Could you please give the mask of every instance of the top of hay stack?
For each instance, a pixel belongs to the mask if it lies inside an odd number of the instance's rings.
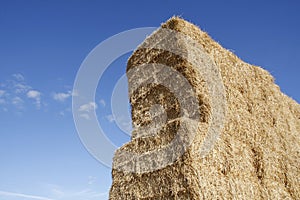
[[[114,159],[113,182],[110,192],[110,199],[279,199],[300,199],[300,105],[282,93],[268,72],[259,67],[248,64],[242,61],[235,55],[222,47],[196,26],[177,17],[173,17],[162,25],[160,29],[152,34],[133,54],[129,60],[127,66],[129,86],[133,86],[139,81],[138,70],[133,73],[129,71],[143,64],[159,64],[166,65],[175,70],[184,76],[193,89],[198,100],[199,116],[197,117],[198,129],[194,129],[194,123],[183,121],[184,117],[180,111],[181,102],[176,97],[173,92],[164,86],[148,82],[131,93],[130,98],[132,109],[132,117],[134,125],[138,127],[146,126],[154,120],[146,115],[153,105],[160,104],[166,111],[166,123],[157,134],[144,137],[141,131],[133,132],[131,141],[117,151]],[[132,154],[147,155],[156,150],[159,152],[175,139],[180,126],[186,127],[183,137],[179,137],[181,142],[186,138],[191,139],[187,146],[176,148],[181,154],[177,154],[172,151],[168,152],[174,162],[157,167],[165,157],[158,154],[146,163],[141,163],[141,157],[137,160],[129,160],[124,157],[124,152],[131,152]],[[217,104],[226,105],[226,114],[222,111],[225,116],[219,138],[205,157],[201,156],[200,152],[211,123]],[[217,95],[209,88],[218,88],[217,84],[212,86],[210,81],[195,63],[202,65],[215,67],[215,74],[219,74],[224,91],[224,99],[213,100]],[[158,46],[165,34],[164,30],[174,31],[189,38],[197,44],[188,46],[177,34],[174,39],[168,39]],[[162,71],[154,71],[147,75],[149,79],[156,76]],[[127,170],[121,166],[126,166],[133,170]],[[175,48],[180,55],[173,53]],[[149,166],[153,166],[153,170],[149,170]],[[172,80],[175,85],[177,80]],[[166,49],[166,44],[170,50]]]

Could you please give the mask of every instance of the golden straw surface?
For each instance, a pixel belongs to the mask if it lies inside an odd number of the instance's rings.
[[[226,114],[224,126],[219,138],[212,149],[205,158],[201,157],[199,152],[208,127],[212,105],[205,81],[193,66],[184,59],[169,52],[156,49],[146,49],[140,48],[135,51],[128,61],[127,71],[144,63],[160,63],[170,66],[184,75],[195,90],[198,100],[201,115],[199,121],[200,126],[191,144],[182,156],[173,163],[161,169],[146,173],[122,172],[115,168],[112,172],[113,181],[110,192],[110,200],[141,199],[191,199],[195,200],[210,199],[300,199],[300,105],[280,91],[273,78],[267,71],[259,67],[244,62],[231,52],[225,49],[207,35],[196,26],[178,17],[173,17],[160,27],[177,31],[197,41],[217,67],[221,76],[225,88],[226,100]],[[167,111],[167,122],[162,131],[152,137],[138,137],[138,133],[133,132],[131,141],[120,148],[116,153],[116,158],[119,151],[125,150],[130,152],[143,153],[160,148],[172,140],[181,122],[179,118],[179,104],[165,88],[155,85],[147,85],[139,89],[131,95],[130,100],[132,108],[132,117],[134,125],[142,125],[150,123],[146,113],[153,104],[161,104]],[[190,48],[177,40],[179,46],[184,50]],[[155,37],[156,31],[150,37]],[[193,55],[197,60],[197,54]]]

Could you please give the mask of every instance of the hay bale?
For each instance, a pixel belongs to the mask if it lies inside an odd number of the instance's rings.
[[[177,17],[173,17],[165,23],[144,42],[133,54],[128,61],[127,72],[129,87],[134,89],[130,91],[133,124],[136,129],[133,131],[131,141],[120,148],[115,154],[112,173],[113,181],[110,193],[110,199],[218,199],[300,199],[300,105],[282,93],[270,74],[262,68],[248,64],[242,61],[235,55],[222,47],[196,26]],[[223,121],[223,125],[218,127],[215,123],[213,130],[221,130],[219,137],[210,139],[214,144],[210,144],[211,150],[201,155],[202,149],[213,121],[219,117],[215,113],[226,118],[219,118],[219,122]],[[160,66],[167,66],[180,73],[188,82],[181,82],[168,75],[172,72]],[[213,77],[206,77],[206,72],[201,71],[201,66],[214,69],[208,73],[215,73]],[[180,33],[171,38],[166,36],[166,31]],[[174,92],[167,87],[177,85],[181,87]],[[158,84],[155,80],[160,77],[166,85]],[[193,92],[192,96],[187,92],[189,87],[185,85],[191,85]],[[218,81],[218,75],[221,79],[222,85],[212,84]],[[182,112],[182,105],[187,105],[186,109],[189,113]],[[188,37],[192,41],[188,42],[181,35]],[[173,144],[172,148],[167,147],[169,143]],[[194,96],[198,105],[194,105],[195,101]],[[138,70],[132,70],[141,66]],[[174,94],[178,92],[184,94]]]

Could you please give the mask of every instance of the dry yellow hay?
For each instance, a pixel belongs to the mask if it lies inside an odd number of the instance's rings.
[[[181,102],[174,98],[174,94],[166,88],[156,84],[146,84],[134,91],[130,97],[132,108],[132,118],[135,126],[144,126],[151,123],[152,118],[148,116],[152,105],[159,104],[165,108],[167,121],[159,133],[144,138],[141,131],[133,131],[132,140],[117,151],[114,159],[113,182],[110,192],[110,200],[133,199],[231,199],[300,199],[300,105],[282,93],[270,74],[262,68],[248,64],[242,61],[235,55],[222,47],[196,26],[177,17],[173,17],[162,25],[160,29],[149,37],[133,54],[128,62],[127,72],[144,63],[157,63],[169,66],[182,74],[193,88],[199,103],[198,128],[194,136],[190,138],[190,127],[194,128],[194,124],[182,120],[180,110]],[[208,88],[207,77],[197,70],[197,67],[183,56],[187,53],[193,59],[208,65],[210,61],[200,59],[211,60],[216,67],[224,86],[226,104],[225,122],[219,138],[210,152],[204,157],[199,153],[203,145],[203,141],[206,136],[213,109],[216,104],[222,103],[220,99],[214,100]],[[175,138],[180,125],[188,130],[181,136],[192,139],[191,144],[178,151],[185,151],[172,163],[160,168],[149,170],[149,166],[155,166],[163,157],[154,158],[153,163],[146,163],[147,166],[142,166],[123,156],[123,151],[141,154],[161,149]],[[178,37],[173,40],[168,40],[163,43],[170,43],[168,48],[176,48],[182,51],[179,56],[169,51],[159,49],[155,43],[150,49],[150,45],[157,40],[161,40],[161,29],[173,30],[191,38],[201,46],[200,55]],[[140,78],[131,73],[128,78],[131,87]],[[121,166],[123,162],[128,167],[136,170],[127,170]]]

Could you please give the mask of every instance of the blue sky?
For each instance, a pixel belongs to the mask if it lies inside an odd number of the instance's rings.
[[[11,200],[29,199],[52,200],[83,200],[106,199],[111,182],[110,169],[101,164],[89,154],[80,141],[73,120],[71,106],[72,89],[76,74],[85,57],[102,41],[122,31],[140,27],[155,27],[174,15],[179,15],[198,25],[222,45],[236,53],[239,57],[248,62],[265,68],[272,74],[283,92],[300,102],[299,84],[300,58],[300,4],[298,0],[275,1],[242,0],[220,1],[178,1],[174,0],[146,1],[99,1],[69,0],[62,1],[0,0],[0,194],[0,199]],[[116,81],[124,74],[127,57],[131,54],[125,54],[113,63],[106,72],[101,80],[92,109],[96,107],[98,118],[109,138],[118,146],[129,140],[129,136],[118,129],[111,117],[111,94]]]

